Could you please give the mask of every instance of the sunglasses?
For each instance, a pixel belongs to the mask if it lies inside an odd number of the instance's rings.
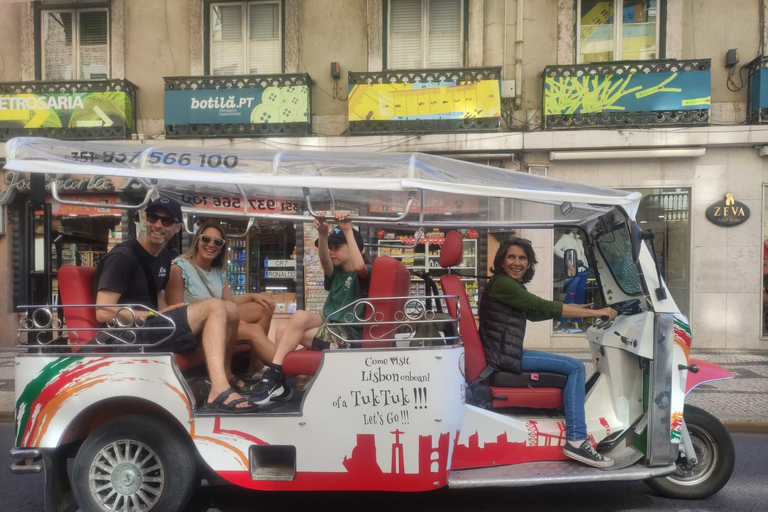
[[[160,216],[153,213],[147,212],[146,215],[147,220],[150,224],[154,224],[159,220],[161,220],[163,227],[170,227],[175,224],[177,220],[171,217]]]
[[[202,235],[201,238],[202,242],[207,245],[213,241],[214,245],[219,248],[223,247],[224,243],[225,245],[225,240],[224,240],[220,238],[213,238],[207,235]]]

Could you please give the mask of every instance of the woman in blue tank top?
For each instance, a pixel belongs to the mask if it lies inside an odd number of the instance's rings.
[[[247,375],[251,376],[258,371],[262,363],[270,363],[274,352],[274,345],[268,337],[275,302],[260,294],[250,294],[234,297],[231,291],[226,276],[227,237],[222,227],[213,223],[205,223],[196,231],[189,249],[173,261],[169,282],[166,288],[166,300],[169,305],[180,303],[193,303],[213,297],[235,302],[240,312],[241,322],[238,332],[238,339],[248,342],[252,347],[251,361]],[[247,391],[251,387],[236,376],[230,384],[238,391]]]

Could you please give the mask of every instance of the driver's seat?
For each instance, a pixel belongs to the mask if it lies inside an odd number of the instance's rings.
[[[546,372],[517,374],[509,372],[494,371],[489,379],[489,383],[493,398],[491,408],[524,407],[546,409],[563,408],[562,393],[567,379],[564,375]],[[459,327],[465,350],[465,378],[468,385],[479,379],[481,373],[487,366],[484,351],[469,301],[462,283],[456,274],[443,275],[440,279],[443,295],[459,295],[461,315],[459,319]],[[441,251],[440,260],[441,267],[448,268],[460,265],[463,258],[463,236],[454,230],[447,234]],[[446,300],[448,311],[453,318],[457,318],[457,306],[455,300]]]

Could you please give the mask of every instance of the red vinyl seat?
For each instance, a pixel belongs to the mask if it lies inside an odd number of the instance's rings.
[[[563,408],[562,389],[565,384],[565,376],[554,374],[512,374],[505,372],[495,372],[490,381],[490,387],[493,397],[492,408],[515,407],[525,407],[547,409]],[[455,319],[460,309],[459,328],[465,350],[465,379],[468,384],[476,381],[487,365],[483,347],[468,297],[458,275],[450,274],[440,277],[442,291],[443,295],[455,295],[459,297],[459,308],[454,300],[446,300],[449,314]],[[447,268],[460,265],[463,258],[463,236],[454,230],[446,235],[440,257],[440,267]],[[559,387],[538,387],[540,380]],[[494,385],[494,382],[505,381],[515,387]]]
[[[380,256],[374,260],[371,272],[368,298],[407,297],[410,292],[411,275],[406,266],[396,259],[388,256]],[[283,371],[288,375],[316,375],[322,360],[323,351],[309,350],[297,350],[287,355],[283,362]],[[395,321],[395,312],[403,310],[406,298],[396,298],[391,300],[377,301],[372,302],[374,310],[366,309],[365,318],[373,317],[372,321],[378,322],[387,321]],[[393,333],[397,331],[397,325],[372,324],[363,327],[363,340],[371,340],[394,337]],[[393,346],[392,342],[372,342],[364,344],[364,348],[383,347]]]
[[[67,328],[76,330],[69,333],[71,345],[84,345],[95,336],[96,331],[76,331],[82,328],[98,328],[99,324],[95,315],[95,307],[80,307],[76,306],[96,303],[92,294],[92,283],[95,267],[90,267],[66,265],[61,267],[58,272],[59,292]],[[204,352],[201,346],[179,353],[175,354],[177,364],[182,371],[198,366],[205,362]],[[249,350],[247,346],[239,345],[234,352],[240,352]],[[76,351],[80,348],[73,346],[71,350]]]

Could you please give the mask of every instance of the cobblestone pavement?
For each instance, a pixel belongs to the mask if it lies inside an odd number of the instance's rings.
[[[694,350],[690,356],[723,366],[735,375],[734,379],[702,384],[687,397],[687,402],[710,412],[725,422],[757,422],[768,429],[768,351]],[[14,406],[14,354],[10,352],[0,352],[0,420],[9,421],[12,417]],[[584,362],[589,376],[593,370],[589,351],[559,351],[558,353],[574,357]]]

